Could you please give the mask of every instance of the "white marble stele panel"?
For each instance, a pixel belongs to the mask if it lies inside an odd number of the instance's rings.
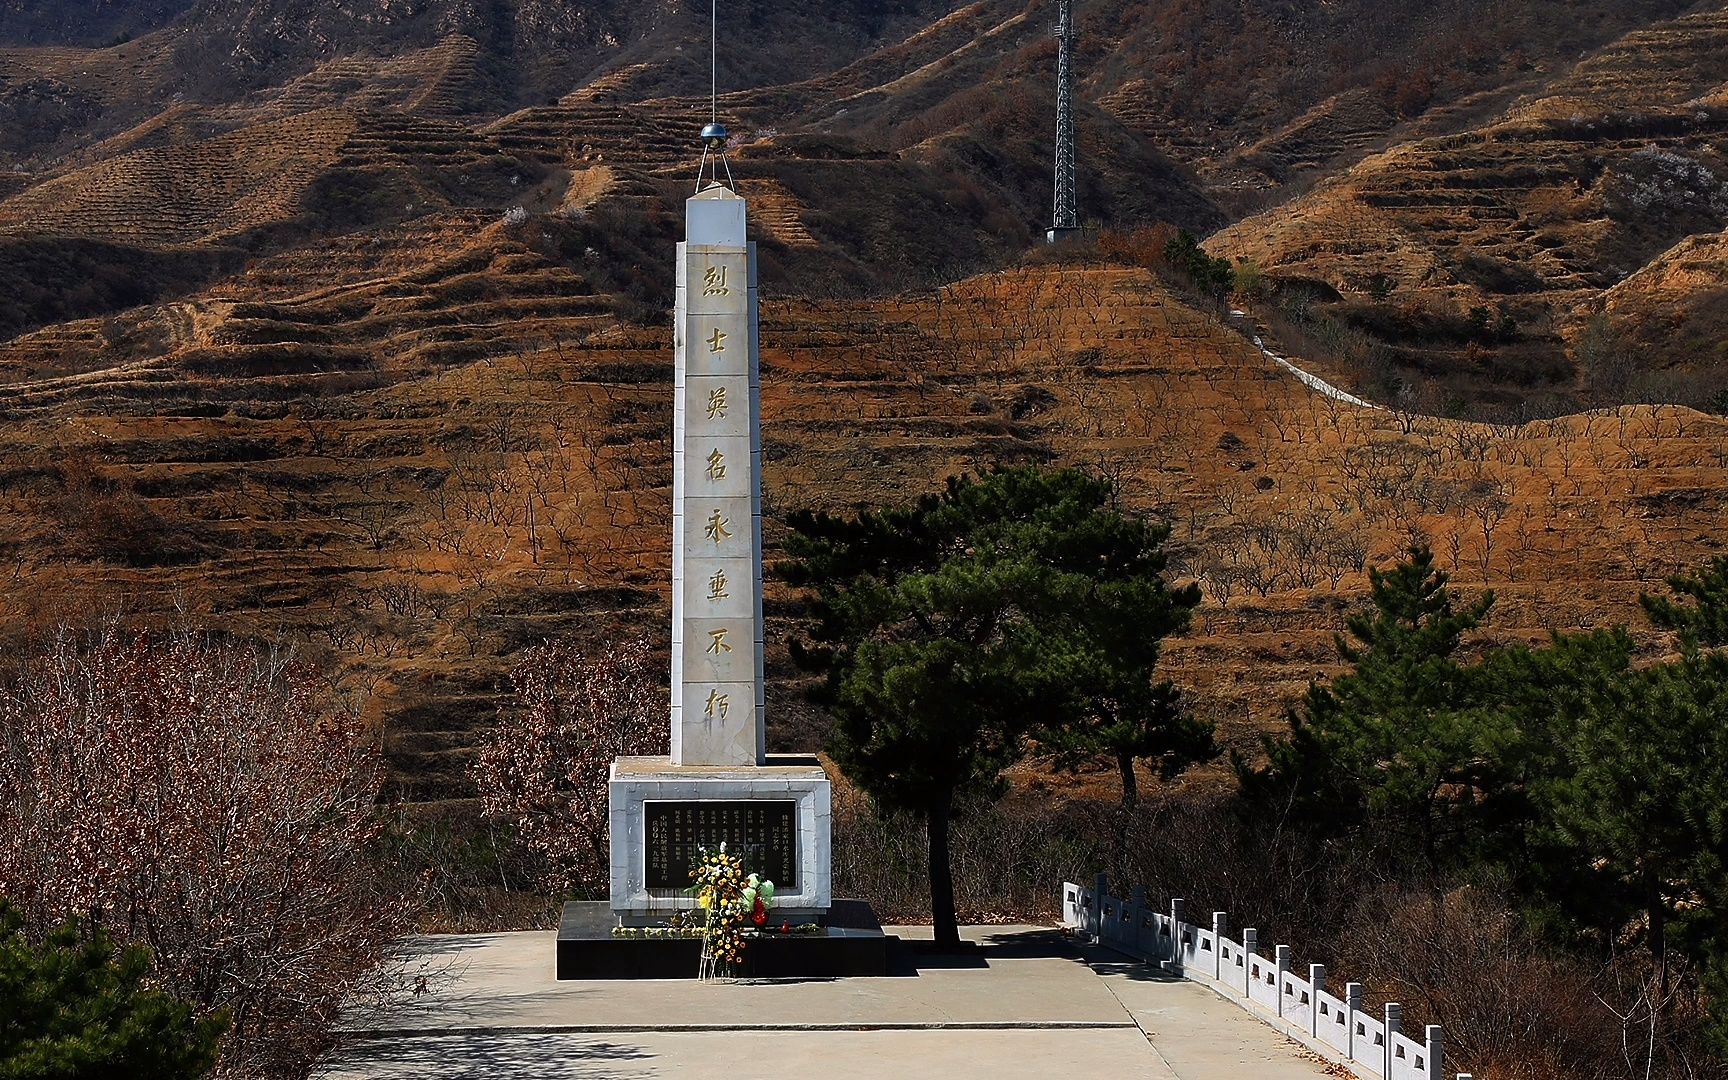
[[[611,839],[610,904],[621,925],[649,925],[696,906],[686,890],[650,890],[646,885],[646,837],[644,803],[662,801],[796,801],[797,890],[779,890],[773,904],[774,918],[798,922],[816,918],[832,906],[831,849],[831,787],[825,772],[813,759],[801,757],[768,757],[766,765],[731,768],[675,766],[669,758],[619,758],[613,765],[609,783],[609,820]]]
[[[681,244],[678,253],[675,334],[672,739],[672,759],[680,765],[736,766],[760,763],[765,752],[761,592],[760,409],[757,284],[740,201],[731,192],[708,191],[688,201],[687,234],[705,242]]]

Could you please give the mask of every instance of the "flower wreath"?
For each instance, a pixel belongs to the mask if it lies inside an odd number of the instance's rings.
[[[774,893],[774,883],[755,873],[747,873],[741,856],[728,852],[723,841],[716,851],[700,847],[697,861],[690,871],[692,890],[699,908],[706,912],[703,934],[704,944],[699,971],[699,977],[708,978],[724,970],[730,972],[741,966],[744,957],[747,923],[759,928],[766,924]]]

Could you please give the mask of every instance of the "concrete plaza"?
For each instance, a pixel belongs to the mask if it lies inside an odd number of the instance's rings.
[[[888,978],[704,985],[693,981],[556,982],[552,932],[422,938],[414,948],[438,973],[414,1003],[352,1020],[349,1035],[316,1076],[323,1080],[506,1078],[513,1080],[640,1080],[644,1078],[803,1075],[829,1080],[962,1076],[1005,1080],[1112,1075],[1170,1080],[1306,1080],[1335,1075],[1302,1049],[1200,986],[1163,976],[1108,951],[1079,946],[1056,931],[1036,926],[971,927],[977,953],[961,957],[910,956],[902,971]],[[892,929],[904,939],[929,938],[928,927]]]

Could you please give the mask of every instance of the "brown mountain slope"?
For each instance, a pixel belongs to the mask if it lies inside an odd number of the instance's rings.
[[[1484,110],[1543,84],[1587,52],[1628,31],[1684,13],[1690,2],[1498,4],[1474,0],[1422,3],[1346,0],[1323,4],[1194,0],[1162,5],[1096,0],[1077,5],[1079,95],[1197,172],[1213,196],[1248,205],[1414,133],[1450,132],[1468,128]],[[1033,87],[1048,87],[1053,62],[1053,5],[979,0],[904,41],[866,54],[845,68],[790,86],[766,86],[738,100],[745,113],[779,125],[855,134],[899,148],[946,131],[965,131],[977,117],[1007,105],[1018,123],[1042,129],[1050,113]],[[651,67],[627,74],[623,92],[641,94],[656,82]]]
[[[1081,95],[1239,197],[1360,155],[1413,126],[1435,132],[1463,127],[1481,99],[1541,80],[1618,34],[1685,12],[1689,0],[1533,0],[1512,10],[1489,0],[1347,0],[1319,5],[1273,0],[1190,0],[1168,5],[1094,0],[1079,6]],[[327,5],[295,0],[200,0],[173,24],[118,50],[60,51],[58,65],[15,55],[16,74],[0,80],[0,111],[14,109],[13,139],[59,154],[132,126],[182,100],[211,107],[297,85],[371,93],[400,76],[395,59],[436,52],[457,40],[472,43],[455,90],[440,99],[442,107],[492,115],[598,86],[627,104],[705,85],[704,12],[673,3],[572,5],[556,0]],[[1027,80],[1047,86],[1053,54],[1051,5],[1002,1],[809,4],[786,0],[730,4],[724,22],[733,46],[722,52],[721,86],[770,88],[758,99],[771,126],[842,131],[894,149],[964,123],[981,96],[1020,98]],[[0,23],[0,46],[37,39]],[[1042,131],[1047,112],[1028,110],[1016,120]]]
[[[1323,281],[1345,298],[1334,310],[1341,320],[1379,338],[1392,365],[1367,392],[1390,398],[1399,382],[1433,377],[1590,394],[1602,392],[1589,372],[1576,384],[1569,360],[1579,327],[1605,303],[1607,292],[1693,233],[1716,233],[1728,224],[1728,112],[1718,100],[1728,82],[1728,8],[1716,8],[1629,36],[1579,65],[1544,93],[1485,126],[1459,135],[1422,140],[1376,155],[1297,201],[1235,224],[1210,243],[1216,253],[1251,260],[1275,275]],[[1703,401],[1728,382],[1711,349],[1688,356],[1676,341],[1665,346],[1667,377],[1646,380],[1624,391],[1661,400]],[[1687,297],[1650,298],[1657,304],[1687,306]]]
[[[5,0],[0,6],[0,40],[9,44],[99,46],[157,29],[169,23],[192,5],[193,0],[57,0],[47,3],[30,0]]]
[[[308,8],[297,0],[205,0],[176,23],[115,49],[0,49],[0,157],[27,170],[0,185],[4,231],[36,242],[27,264],[51,271],[27,283],[0,259],[0,280],[19,295],[0,333],[174,295],[212,270],[184,267],[184,244],[224,244],[251,258],[345,230],[448,208],[534,211],[558,195],[559,174],[605,165],[613,183],[576,201],[609,207],[645,239],[665,237],[664,218],[631,212],[688,168],[688,130],[702,119],[699,99],[655,96],[700,85],[700,18],[662,6],[572,8],[545,0]],[[1570,50],[1678,10],[1683,4],[1534,3],[1485,23],[1479,0],[1439,4],[1321,5],[1188,3],[1161,8],[1099,0],[1082,6],[1081,209],[1087,218],[1125,230],[1163,219],[1202,233],[1223,224],[1229,207],[1256,203],[1411,132],[1454,130],[1519,87],[1549,82]],[[725,98],[753,178],[769,186],[791,256],[768,267],[775,278],[825,291],[880,292],[998,264],[1031,240],[1048,212],[1049,6],[1009,3],[804,6],[766,1],[730,11],[727,26],[758,49],[737,51],[729,84],[765,84]],[[1485,394],[1564,375],[1559,338],[1538,312],[1484,367]],[[47,235],[115,245],[138,289],[54,272],[87,263],[77,252],[42,248]],[[1399,359],[1411,371],[1451,366],[1470,328],[1418,326]],[[264,147],[334,113],[353,114],[357,132],[333,162],[307,146]],[[1544,238],[1539,256],[1574,277],[1603,259],[1584,232]],[[1635,243],[1654,254],[1675,242],[1673,214]],[[629,292],[641,318],[649,317],[665,291],[644,280]],[[1489,254],[1471,264],[1478,277],[1525,288]],[[1692,67],[1712,55],[1706,31],[1693,29]],[[641,274],[627,261],[602,268],[609,285]],[[1528,255],[1515,235],[1493,237],[1511,259]],[[1413,274],[1434,271],[1418,250]],[[560,101],[507,111],[523,99]]]
[[[491,722],[513,657],[546,636],[644,634],[664,648],[669,408],[668,261],[692,178],[700,20],[684,8],[518,2],[318,5],[208,0],[202,14],[113,49],[0,49],[0,637],[122,605],[152,613],[187,607],[236,632],[297,642],[333,663],[381,727],[403,788],[421,799],[459,796],[476,728]],[[1108,469],[1131,502],[1174,522],[1177,573],[1203,582],[1209,603],[1170,665],[1234,745],[1246,746],[1331,659],[1330,634],[1364,588],[1363,568],[1425,535],[1467,586],[1495,585],[1500,638],[1637,617],[1637,590],[1721,547],[1728,427],[1689,409],[1628,407],[1500,427],[1424,418],[1416,394],[1388,394],[1397,411],[1353,408],[1309,389],[1211,313],[1190,308],[1144,271],[1071,264],[978,274],[1015,261],[1047,214],[1049,5],[764,3],[738,10],[744,25],[782,13],[724,100],[772,300],[765,312],[768,506],[775,521],[794,507],[894,500],[995,461],[1059,460]],[[1204,231],[1240,207],[1367,159],[1310,195],[1226,233],[1219,247],[1315,282],[1338,339],[1373,330],[1394,374],[1438,382],[1468,362],[1484,397],[1517,398],[1533,375],[1569,389],[1568,349],[1593,358],[1592,380],[1659,361],[1691,379],[1724,316],[1719,216],[1705,178],[1721,177],[1723,4],[1532,1],[1510,14],[1486,0],[1409,3],[1083,3],[1082,194],[1087,215],[1122,229],[1164,219]],[[822,730],[782,652],[795,610],[777,585],[771,600],[774,741],[811,746]],[[1641,32],[1573,67],[1578,50]]]
[[[455,38],[397,59],[331,62],[289,85],[228,106],[183,104],[84,151],[0,201],[0,240],[78,238],[140,249],[128,262],[194,247],[256,258],[305,246],[309,258],[322,238],[449,210],[554,215],[549,237],[583,233],[607,292],[628,294],[634,316],[653,320],[667,301],[665,282],[640,268],[645,243],[671,243],[674,219],[663,210],[691,180],[693,141],[703,102],[669,99],[628,106],[595,89],[488,121],[446,107],[474,84],[475,43]],[[757,126],[742,129],[733,170],[772,218],[766,272],[770,283],[845,294],[892,292],[914,282],[947,280],[1009,258],[1027,244],[1048,210],[1036,139],[1023,129],[1001,138],[985,125],[975,137],[950,135],[899,154]],[[1097,185],[1127,212],[1204,229],[1220,218],[1173,165],[1108,117],[1090,110],[1081,124],[1089,148],[1109,167],[1110,181]],[[25,331],[68,315],[96,316],[185,287],[186,275],[155,274],[173,287],[144,292],[89,288],[52,273],[33,275],[60,297],[23,297],[12,314],[0,304],[0,333]]]
[[[1604,294],[1601,320],[1587,325],[1580,333],[1577,348],[1604,378],[1636,381],[1652,371],[1677,372],[1684,376],[1703,369],[1720,378],[1728,369],[1728,233],[1689,237]],[[1712,401],[1712,411],[1727,412],[1722,399]],[[1599,354],[1591,351],[1593,346],[1606,350]]]
[[[646,634],[664,648],[670,348],[667,333],[620,328],[575,274],[537,254],[514,229],[447,219],[442,231],[404,225],[374,239],[363,256],[249,275],[211,289],[196,302],[143,312],[84,335],[81,371],[36,376],[28,338],[0,350],[10,380],[0,391],[0,504],[9,544],[0,625],[8,635],[68,613],[189,607],[239,632],[296,640],[342,667],[380,724],[406,790],[423,798],[461,795],[474,729],[490,721],[512,656],[545,636]],[[1309,390],[1209,317],[1184,306],[1142,271],[1048,267],[1001,273],[891,302],[771,302],[764,313],[767,512],[900,499],[959,470],[1028,459],[1098,464],[1118,477],[1128,500],[1174,521],[1177,574],[1202,580],[1210,597],[1194,633],[1171,648],[1171,669],[1239,746],[1331,662],[1329,634],[1363,586],[1362,565],[1391,556],[1417,529],[1467,585],[1490,581],[1503,595],[1493,635],[1527,638],[1548,628],[1635,619],[1636,590],[1714,550],[1728,490],[1728,424],[1680,409],[1627,409],[1502,430],[1347,407]],[[792,610],[777,585],[770,601],[774,742],[808,747],[821,733],[782,652]],[[155,342],[140,358],[125,358],[129,337]]]
[[[707,10],[670,0],[641,3],[572,4],[562,0],[433,0],[407,4],[385,0],[332,4],[311,0],[194,0],[166,26],[112,49],[2,48],[43,44],[29,18],[0,19],[0,115],[14,120],[9,142],[20,152],[46,161],[123,131],[184,100],[203,106],[223,106],[263,97],[313,95],[312,107],[328,107],[331,90],[377,96],[383,84],[437,71],[414,72],[432,60],[452,61],[438,108],[494,116],[526,104],[548,102],[617,68],[652,68],[657,91],[707,83]],[[948,9],[942,0],[807,2],[748,0],[728,5],[728,26],[750,48],[729,50],[723,65],[725,82],[732,87],[787,81],[838,67],[881,42],[895,40]],[[52,7],[57,0],[14,0],[29,9]],[[468,56],[449,56],[451,42],[468,42]],[[55,44],[86,43],[73,32]]]
[[[109,158],[96,165],[50,179],[0,203],[0,233],[79,236],[166,247],[226,239],[291,217],[318,175],[333,166],[357,130],[353,113],[317,112],[204,140],[135,150]]]

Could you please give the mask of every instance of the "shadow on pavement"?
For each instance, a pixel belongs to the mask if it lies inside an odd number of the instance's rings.
[[[479,1035],[467,1037],[440,1036],[353,1040],[338,1048],[333,1069],[313,1075],[338,1080],[430,1078],[441,1080],[489,1080],[502,1077],[514,1080],[616,1080],[643,1075],[639,1069],[615,1070],[606,1064],[641,1061],[654,1056],[638,1047],[571,1034],[512,1034],[507,1038]]]
[[[442,957],[495,946],[500,936],[496,934],[466,934],[427,936],[407,939],[397,945],[397,952],[403,959],[413,959],[427,957]]]
[[[1181,977],[1140,961],[1108,952],[1087,956],[1090,967],[1100,976],[1119,976],[1135,981],[1155,983],[1180,983],[1184,981]]]
[[[1052,958],[1086,963],[1090,956],[1066,931],[1054,928],[1030,930],[1019,929],[997,933],[985,933],[956,952],[937,952],[929,940],[902,940],[890,958],[890,975],[913,977],[926,970],[988,969],[993,961]],[[1110,972],[1141,977],[1132,967],[1144,967],[1122,956],[1122,970]],[[1167,978],[1160,972],[1152,972],[1148,969],[1145,976],[1160,979]],[[1110,962],[1117,954],[1102,953],[1096,958]]]
[[[1102,945],[1088,943],[1083,945],[1076,943],[1077,955],[1087,963],[1095,973],[1101,976],[1117,976],[1140,982],[1159,983],[1179,983],[1184,981],[1181,976],[1165,970],[1160,965],[1150,964]]]

